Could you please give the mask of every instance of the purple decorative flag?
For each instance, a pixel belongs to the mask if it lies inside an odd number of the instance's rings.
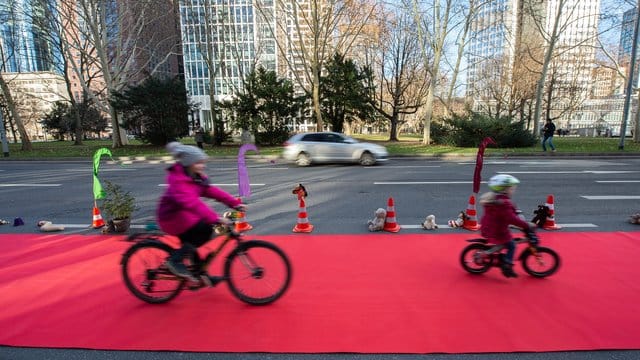
[[[239,189],[238,192],[240,197],[250,197],[250,183],[248,173],[245,162],[245,158],[244,156],[246,152],[252,150],[258,153],[258,150],[254,144],[245,144],[240,147],[238,157],[238,185]]]
[[[473,193],[478,193],[479,191],[481,179],[481,174],[483,163],[484,152],[487,145],[492,144],[496,145],[495,141],[490,137],[485,137],[482,141],[479,147],[477,155],[475,168],[473,180]]]

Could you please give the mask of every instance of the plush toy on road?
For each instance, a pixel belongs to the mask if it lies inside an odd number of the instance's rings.
[[[387,214],[386,210],[382,208],[378,208],[374,213],[374,218],[371,220],[367,221],[369,231],[382,231],[384,227],[384,225],[386,218],[386,214]]]
[[[458,228],[463,226],[464,224],[464,220],[468,218],[465,212],[463,211],[461,211],[456,219],[448,221],[448,226],[451,228]]]
[[[435,219],[435,215],[431,214],[426,217],[424,222],[422,224],[423,229],[428,230],[433,230],[438,229],[438,225],[436,223]]]

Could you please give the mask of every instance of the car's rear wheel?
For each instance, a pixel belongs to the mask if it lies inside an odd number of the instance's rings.
[[[306,153],[305,152],[301,152],[297,157],[296,160],[296,164],[299,166],[308,166],[311,164],[311,160],[310,156]]]
[[[366,166],[371,166],[375,164],[376,162],[376,160],[374,156],[369,152],[363,152],[360,157],[359,162],[361,165]]]

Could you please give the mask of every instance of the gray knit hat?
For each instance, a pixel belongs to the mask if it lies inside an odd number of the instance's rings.
[[[200,161],[206,160],[208,156],[203,150],[197,147],[189,145],[185,145],[179,142],[171,142],[166,145],[166,149],[172,154],[177,161],[184,166],[190,166]]]

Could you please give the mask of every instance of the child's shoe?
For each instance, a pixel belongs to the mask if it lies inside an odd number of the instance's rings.
[[[502,273],[505,277],[512,278],[516,278],[518,277],[517,273],[514,272],[512,264],[504,263],[501,267]]]
[[[186,279],[193,282],[197,282],[199,281],[187,268],[182,262],[176,262],[169,258],[165,263],[165,265],[169,271],[175,275]]]

